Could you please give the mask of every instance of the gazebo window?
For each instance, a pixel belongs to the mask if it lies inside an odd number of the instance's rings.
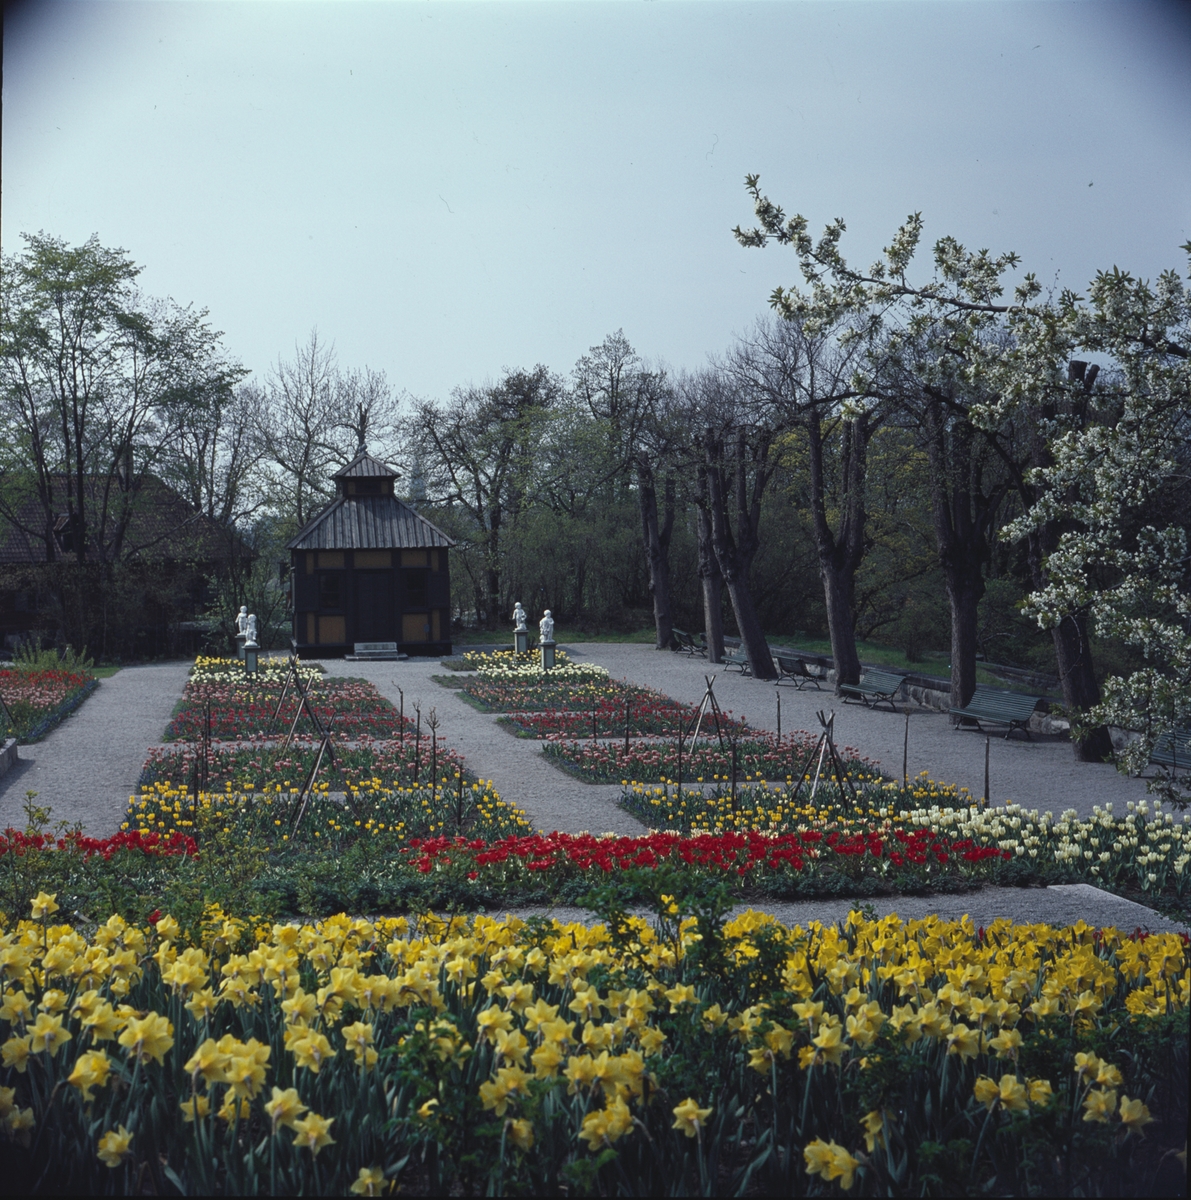
[[[320,607],[324,609],[340,609],[343,605],[343,572],[321,572],[319,576],[319,599]]]
[[[429,604],[428,571],[424,569],[407,570],[405,571],[406,593],[406,607],[413,609],[427,608]]]

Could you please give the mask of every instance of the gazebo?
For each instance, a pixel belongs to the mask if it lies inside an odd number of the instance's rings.
[[[334,475],[338,497],[289,542],[293,587],[293,637],[299,653],[335,656],[351,653],[358,644],[396,643],[398,653],[436,657],[451,654],[449,552],[453,540],[393,494],[397,473],[361,447],[352,461]]]

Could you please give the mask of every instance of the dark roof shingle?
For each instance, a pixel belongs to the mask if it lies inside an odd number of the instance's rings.
[[[401,549],[453,547],[454,541],[429,521],[394,496],[347,496],[338,498],[302,529],[288,544],[290,550]]]

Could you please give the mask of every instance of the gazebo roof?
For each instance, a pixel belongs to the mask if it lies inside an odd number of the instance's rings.
[[[385,478],[394,479],[398,477],[398,473],[381,461],[370,455],[365,448],[361,445],[352,461],[335,473],[333,478],[337,479],[358,478]]]
[[[393,495],[373,496],[340,496],[302,529],[286,546],[292,550],[416,549],[454,546],[455,542],[436,526]]]

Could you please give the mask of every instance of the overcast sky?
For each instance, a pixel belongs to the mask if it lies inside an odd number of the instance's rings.
[[[754,171],[771,197],[818,227],[837,215],[848,223],[844,254],[867,266],[910,211],[922,211],[928,243],[947,233],[973,248],[1016,249],[1042,280],[1082,288],[1097,268],[1118,265],[1146,276],[1187,263],[1178,245],[1191,239],[1191,23],[1186,5],[1067,3],[122,3],[40,3],[5,11],[0,241],[7,255],[21,249],[20,233],[41,230],[77,244],[93,233],[142,264],[145,291],[208,308],[230,351],[260,376],[314,327],[335,343],[341,365],[383,368],[395,386],[428,397],[538,361],[567,374],[586,349],[620,326],[643,356],[694,368],[765,311],[772,287],[797,281],[790,251],[740,249],[729,230],[753,219],[742,178]]]

